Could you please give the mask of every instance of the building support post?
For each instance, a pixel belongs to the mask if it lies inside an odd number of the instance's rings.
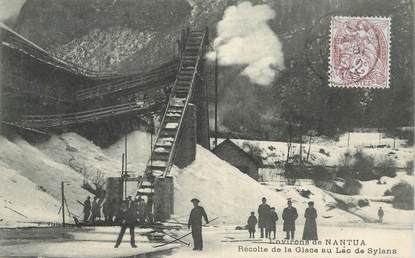
[[[62,181],[61,184],[61,204],[62,220],[62,226],[65,227],[65,204],[64,187],[64,181]]]
[[[215,65],[214,74],[215,92],[215,126],[214,131],[215,129],[215,134],[214,147],[217,147],[218,129],[218,63],[217,50],[215,53]]]

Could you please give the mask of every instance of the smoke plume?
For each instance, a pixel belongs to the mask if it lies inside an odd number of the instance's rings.
[[[227,66],[234,65],[247,65],[244,69],[241,74],[246,76],[254,83],[265,86],[270,85],[273,81],[279,70],[284,69],[282,44],[266,22],[275,18],[275,12],[267,5],[253,5],[247,1],[228,7],[225,11],[223,18],[217,25],[217,37],[214,41],[214,50],[207,54],[208,59],[214,60],[217,55],[219,65]]]

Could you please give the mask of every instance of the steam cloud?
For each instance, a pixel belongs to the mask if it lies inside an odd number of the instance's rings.
[[[249,77],[250,81],[257,84],[265,86],[270,85],[273,81],[279,70],[284,69],[282,45],[278,38],[266,22],[275,18],[275,12],[267,5],[257,5],[253,6],[250,2],[245,1],[236,5],[228,7],[225,11],[223,18],[217,25],[217,31],[218,35],[214,42],[214,51],[207,53],[207,59],[214,60],[217,55],[219,65],[227,66],[232,65],[247,65],[241,74]]]

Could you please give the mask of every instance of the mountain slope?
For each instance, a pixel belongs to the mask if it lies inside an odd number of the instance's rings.
[[[254,84],[240,74],[244,66],[219,67],[219,113],[220,129],[243,134],[252,138],[288,138],[288,122],[293,119],[305,126],[298,131],[316,130],[319,134],[334,135],[337,127],[342,130],[352,127],[383,127],[407,126],[413,124],[412,106],[413,98],[412,86],[414,81],[412,56],[414,48],[413,39],[413,3],[409,0],[379,0],[375,6],[371,0],[318,0],[311,2],[307,0],[250,0],[254,4],[268,4],[275,12],[275,18],[268,22],[270,27],[282,42],[285,70],[279,72],[279,77],[267,89]],[[77,0],[62,1],[42,0],[32,0],[25,3],[17,20],[16,30],[35,42],[59,56],[94,70],[136,71],[149,66],[156,66],[177,55],[177,40],[181,29],[188,25],[201,28],[209,26],[211,41],[216,36],[216,24],[221,20],[226,8],[239,2],[234,0],[177,0],[173,1],[161,0],[124,1],[110,0],[85,1]],[[328,53],[328,41],[330,17],[335,15],[350,16],[383,16],[392,18],[391,33],[391,72],[390,89],[381,91],[368,89],[341,91],[327,87]],[[214,80],[213,63],[207,63],[205,79],[209,87],[209,99],[214,100]],[[241,56],[246,53],[236,53]]]

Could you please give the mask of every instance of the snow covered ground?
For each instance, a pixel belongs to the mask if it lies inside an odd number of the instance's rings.
[[[60,181],[66,181],[65,194],[72,214],[81,215],[81,206],[76,202],[83,199],[89,194],[80,187],[84,180],[93,181],[97,178],[102,180],[106,177],[119,175],[121,164],[121,156],[124,151],[124,138],[120,139],[114,145],[103,150],[84,138],[74,133],[67,133],[51,138],[45,142],[34,146],[19,137],[11,140],[0,135],[0,173],[5,179],[0,184],[0,201],[5,204],[0,209],[0,227],[26,225],[30,222],[60,222],[59,208],[60,204]],[[196,160],[189,166],[182,170],[173,167],[172,174],[175,179],[175,217],[185,220],[192,206],[189,199],[198,197],[211,218],[219,217],[215,224],[227,224],[244,225],[251,210],[256,212],[262,197],[266,197],[270,205],[276,207],[279,216],[286,205],[287,198],[291,198],[300,215],[299,222],[302,223],[304,211],[308,201],[313,200],[320,216],[322,224],[350,223],[363,222],[362,218],[351,213],[336,208],[337,202],[331,195],[310,184],[302,184],[294,186],[287,186],[272,182],[262,185],[202,147],[198,146]],[[128,170],[141,173],[150,155],[150,134],[136,130],[128,135]],[[402,180],[414,183],[413,177],[399,172],[396,178],[381,178],[386,184],[379,185],[374,181],[363,182],[361,196],[377,198],[383,195],[384,191],[391,188],[394,184]],[[334,161],[334,157],[347,149],[339,143],[325,141],[324,147],[329,155],[319,153],[319,149],[323,146],[321,142],[312,146],[312,155]],[[287,143],[277,142],[252,142],[275,154],[286,152]],[[390,205],[381,203],[385,209],[385,222],[394,223],[399,218]],[[400,148],[397,160],[405,161],[413,156],[413,150],[409,148]],[[365,207],[361,209],[373,217],[379,203],[373,203],[370,209]],[[310,198],[305,198],[298,193],[302,189],[311,191]],[[380,149],[367,149],[380,152],[391,151],[384,148]],[[406,213],[404,221],[411,219],[412,213]]]
[[[92,179],[98,175],[96,174],[102,174],[103,177],[116,176],[120,175],[121,166],[121,162],[117,163],[115,161],[116,159],[106,154],[102,149],[95,145],[90,141],[82,137],[75,133],[66,133],[59,136],[52,136],[47,142],[37,145],[36,147],[54,161],[59,163],[66,164],[74,170],[82,174],[86,174],[87,177]]]
[[[397,172],[397,176],[393,178],[384,176],[380,178],[380,182],[382,182],[382,184],[378,184],[378,180],[363,181],[359,182],[362,184],[362,188],[360,190],[360,195],[374,197],[379,196],[383,196],[386,191],[386,190],[390,190],[394,185],[399,183],[402,182],[406,182],[412,185],[415,185],[415,177],[410,175],[408,175],[404,172]]]
[[[83,229],[69,229],[65,235],[70,235],[63,238],[57,237],[62,233],[57,233],[55,239],[52,234],[47,238],[28,241],[33,237],[28,231],[24,240],[8,236],[6,240],[0,239],[0,255],[21,257],[25,256],[50,257],[156,257],[174,258],[201,257],[308,257],[378,257],[407,258],[412,257],[413,248],[412,241],[412,231],[410,227],[398,227],[389,225],[369,224],[364,227],[360,225],[318,225],[318,236],[322,243],[317,245],[311,244],[306,245],[297,243],[302,237],[303,225],[298,223],[295,238],[297,242],[290,243],[283,242],[284,235],[281,223],[277,222],[277,238],[271,243],[267,239],[262,240],[258,238],[258,231],[255,239],[249,239],[247,230],[237,230],[232,226],[208,226],[203,228],[204,252],[192,251],[193,243],[191,234],[181,240],[192,244],[189,247],[179,243],[174,243],[161,247],[157,247],[158,243],[152,243],[143,235],[148,229],[136,229],[136,240],[137,248],[131,248],[129,244],[129,233],[125,234],[123,241],[119,248],[115,249],[114,244],[120,227],[107,227]],[[358,245],[334,245],[334,240],[343,240],[358,240]],[[168,233],[177,237],[184,236],[189,230],[170,230]],[[379,254],[374,255],[373,250],[380,250],[396,250],[396,254],[385,255]],[[336,253],[336,248],[350,250],[350,254]],[[305,253],[304,249],[318,249],[318,253]],[[355,254],[357,248],[364,250],[365,254]],[[331,249],[331,253],[322,254],[323,249]],[[273,252],[271,248],[281,248],[280,252]],[[165,237],[165,242],[172,239]],[[326,239],[331,240],[331,244],[327,243]],[[290,247],[292,252],[285,251]],[[368,253],[370,247],[373,253]],[[242,252],[241,249],[250,250]]]
[[[8,139],[0,134],[0,174],[5,179],[0,182],[0,202],[5,204],[0,209],[0,227],[27,226],[38,225],[34,222],[60,222],[62,217],[58,213],[61,201],[61,181],[65,181],[65,193],[70,212],[78,216],[82,216],[82,208],[77,201],[82,201],[91,194],[81,188],[84,181],[92,183],[98,181],[105,182],[106,177],[121,175],[121,157],[124,150],[124,138],[120,139],[116,143],[104,150],[75,133],[65,133],[60,135],[56,135],[44,142],[33,146],[21,138]],[[151,139],[148,133],[140,131],[133,131],[128,136],[128,170],[137,174],[141,174],[149,158]]]
[[[232,255],[232,257],[273,257],[277,255],[284,257],[303,257],[305,253],[276,253],[238,252],[239,246],[248,247],[287,247],[291,246],[248,242],[247,232],[235,230],[235,226],[244,226],[251,211],[256,212],[262,197],[266,197],[270,205],[275,207],[280,218],[288,198],[292,199],[299,214],[297,225],[296,239],[300,239],[304,222],[303,214],[309,200],[314,200],[318,214],[319,239],[364,239],[368,245],[363,248],[398,249],[398,255],[388,255],[388,257],[410,257],[412,253],[411,244],[411,223],[415,217],[413,211],[394,210],[389,203],[371,201],[370,206],[347,211],[337,208],[339,198],[363,198],[376,199],[383,195],[384,191],[401,181],[414,183],[414,177],[401,172],[394,178],[384,177],[380,180],[386,184],[376,184],[375,180],[362,183],[361,196],[341,196],[326,192],[305,181],[293,186],[282,185],[278,182],[259,183],[202,147],[197,145],[196,161],[184,169],[173,168],[172,175],[175,179],[175,220],[186,222],[192,206],[190,199],[196,197],[200,199],[210,218],[219,218],[204,230],[205,251],[195,253],[188,247],[182,246],[171,253],[157,253],[155,257],[162,255],[166,257],[219,257]],[[65,190],[71,211],[81,216],[81,207],[75,200],[82,200],[88,193],[80,188],[86,174],[88,180],[93,180],[98,170],[104,177],[119,175],[121,155],[124,151],[124,139],[104,150],[96,146],[91,142],[73,133],[66,133],[34,146],[19,138],[11,140],[0,135],[0,175],[3,179],[0,184],[0,227],[9,227],[35,225],[31,222],[59,222],[60,190],[60,182],[64,180],[70,183]],[[137,236],[139,249],[132,249],[128,244],[128,232],[120,249],[112,248],[119,228],[98,228],[89,232],[71,233],[72,240],[12,241],[0,242],[0,251],[1,255],[28,256],[83,257],[125,257],[154,251],[154,245],[142,236]],[[138,171],[144,168],[150,154],[150,136],[146,133],[136,131],[128,135],[129,170]],[[404,161],[413,155],[413,150],[409,148],[400,148],[398,159]],[[384,224],[363,222],[376,220],[379,204],[385,211]],[[346,149],[333,143],[324,145],[328,152],[338,153]],[[332,153],[328,156],[319,152],[322,145],[315,145],[313,155],[321,155],[334,160]],[[277,239],[283,239],[281,217],[277,224]],[[271,143],[278,148],[273,152],[286,150],[286,143]],[[307,199],[298,192],[308,189],[311,193]],[[160,248],[160,252],[180,245],[175,244]],[[178,232],[173,232],[176,236],[183,235],[189,231],[183,230]],[[348,257],[367,257],[351,253]],[[270,142],[265,142],[263,147],[268,149]],[[320,254],[315,257],[334,257]],[[183,239],[191,243],[191,236]],[[399,156],[405,152],[408,156]]]
[[[0,225],[4,227],[20,225],[24,225],[24,222],[37,221],[58,221],[59,217],[57,212],[59,208],[59,202],[50,195],[42,191],[40,191],[36,184],[31,181],[27,178],[21,175],[16,171],[8,167],[8,165],[0,161],[0,176],[2,179],[0,190]]]
[[[79,187],[83,180],[83,176],[69,167],[67,164],[60,163],[49,157],[39,149],[31,145],[21,138],[17,138],[12,141],[0,135],[0,149],[1,173],[7,173],[20,179],[18,184],[13,182],[13,180],[2,180],[0,184],[2,189],[11,189],[13,190],[3,192],[3,198],[5,202],[13,202],[8,205],[25,216],[19,216],[16,212],[15,217],[10,217],[8,209],[1,207],[0,212],[0,219],[7,216],[8,220],[3,219],[0,225],[10,225],[22,220],[26,222],[42,219],[41,221],[55,221],[59,208],[57,204],[60,199],[61,193],[61,181],[65,181],[67,186],[65,191],[69,207],[74,214],[80,214],[80,205],[75,202],[78,199],[89,194]],[[25,186],[28,186],[27,191]]]
[[[281,244],[261,242],[254,242],[248,238],[248,233],[246,230],[236,231],[229,227],[208,228],[204,229],[204,252],[196,252],[189,248],[182,247],[174,250],[172,255],[165,255],[166,258],[215,257],[321,257],[384,257],[407,258],[412,257],[413,253],[412,232],[411,228],[401,228],[373,225],[362,227],[357,225],[344,227],[340,225],[318,226],[318,235],[323,244],[319,245],[310,245]],[[325,239],[337,240],[346,239],[359,240],[359,243],[365,242],[364,246],[347,246],[340,245],[338,246],[326,244]],[[378,253],[374,255],[374,249],[378,252],[380,247],[383,250],[396,250],[396,254],[383,255]],[[277,223],[277,239],[281,242],[285,236],[281,230],[281,224]],[[296,239],[301,239],[302,233],[302,225],[298,225],[296,233]],[[350,254],[340,253],[336,253],[336,246],[340,249],[350,249]],[[304,250],[317,249],[319,253],[311,253]],[[322,253],[323,248],[332,250],[332,253]],[[273,247],[282,249],[280,252],[272,252]],[[365,251],[359,254],[354,251],[359,248]],[[255,251],[262,249],[268,248],[268,251]],[[191,242],[191,237],[184,239]],[[292,253],[286,250],[291,247]],[[252,251],[240,251],[241,248],[247,250]],[[371,247],[371,253],[368,252]]]
[[[354,207],[349,209],[350,212],[363,218],[367,221],[374,222],[378,220],[377,212],[380,206],[384,211],[384,217],[383,219],[384,223],[395,224],[404,224],[408,225],[412,224],[415,218],[415,213],[411,210],[407,210],[397,209],[393,207],[389,200],[391,200],[390,196],[384,196],[385,191],[391,189],[396,184],[402,182],[406,182],[414,186],[415,179],[414,176],[407,175],[405,172],[398,172],[396,177],[393,178],[389,177],[383,177],[379,180],[383,183],[378,185],[377,180],[361,181],[362,187],[359,195],[349,196],[331,193],[328,195],[335,196],[337,200],[341,200],[346,203],[354,203],[356,206],[359,199],[365,199],[369,200],[369,206],[361,207]]]
[[[196,160],[189,166],[182,170],[174,168],[172,173],[175,179],[175,211],[176,215],[181,216],[187,215],[191,209],[192,205],[190,199],[195,197],[201,200],[200,204],[204,207],[211,218],[220,217],[216,223],[244,225],[251,211],[257,212],[258,206],[261,202],[262,197],[267,197],[269,206],[276,207],[277,214],[281,215],[283,207],[286,207],[287,199],[291,197],[294,207],[298,209],[300,223],[304,221],[303,215],[308,201],[313,200],[319,212],[324,218],[322,222],[330,224],[337,223],[351,223],[361,222],[361,219],[339,209],[334,208],[336,201],[317,187],[311,186],[306,187],[313,192],[310,198],[302,197],[294,187],[287,187],[282,191],[277,192],[272,184],[267,186],[262,185],[226,162],[218,158],[214,154],[200,146],[197,146]]]
[[[373,157],[377,163],[387,158],[393,159],[397,167],[406,168],[406,162],[415,159],[415,154],[413,146],[406,146],[406,141],[397,139],[395,143],[395,149],[393,149],[393,138],[389,138],[380,133],[350,133],[349,146],[347,145],[349,134],[344,134],[339,137],[339,141],[335,141],[320,137],[314,137],[310,146],[310,155],[309,160],[312,164],[333,166],[338,165],[340,159],[343,154],[347,152],[353,154],[358,150],[364,150],[365,153]],[[288,149],[287,142],[261,141],[237,139],[231,139],[237,144],[242,147],[244,142],[248,142],[258,147],[262,150],[262,155],[265,163],[272,163],[276,161],[285,161]],[[292,146],[290,156],[300,153],[300,143],[293,143]],[[303,157],[307,156],[308,148],[308,137],[304,137],[304,142],[302,146]],[[376,146],[378,145],[387,145],[382,148],[372,148],[369,146]],[[218,139],[218,144],[222,142],[225,139]]]
[[[89,193],[81,188],[84,181],[104,180],[108,176],[118,176],[120,168],[119,162],[106,155],[104,151],[86,139],[74,133],[66,133],[59,136],[53,136],[47,141],[35,146],[18,137],[10,140],[0,135],[0,173],[4,179],[0,183],[0,201],[5,204],[0,209],[0,227],[35,225],[31,222],[60,222],[62,216],[58,214],[60,208],[61,192],[61,182],[65,180],[65,194],[70,212],[81,217],[82,207],[78,204],[77,200],[83,201]]]

